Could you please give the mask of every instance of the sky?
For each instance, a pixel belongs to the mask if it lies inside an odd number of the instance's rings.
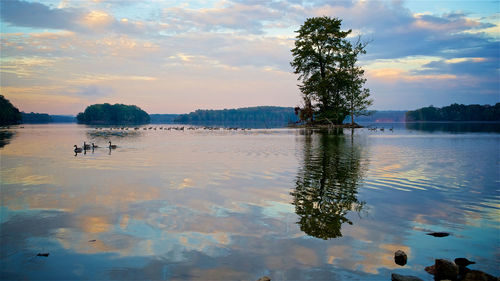
[[[372,92],[374,110],[409,110],[431,105],[440,107],[454,103],[471,104],[492,104],[500,102],[500,27],[500,1],[473,1],[377,0],[346,1],[258,0],[208,0],[186,1],[151,0],[147,1],[125,0],[54,0],[38,1],[0,0],[0,93],[22,111],[74,115],[95,103],[120,103],[137,105],[149,113],[186,113],[199,109],[223,109],[265,105],[286,106],[300,106],[302,101],[296,76],[290,65],[296,32],[308,17],[327,16],[342,19],[342,30],[352,29],[352,41],[359,36],[369,43],[358,64],[365,69],[366,85]]]

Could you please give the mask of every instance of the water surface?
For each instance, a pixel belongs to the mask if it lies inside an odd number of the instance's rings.
[[[343,134],[292,129],[224,130],[163,130],[167,125],[154,125],[155,130],[100,129],[72,124],[58,125],[24,125],[1,133],[0,279],[58,280],[256,280],[266,274],[274,280],[390,280],[390,273],[409,274],[432,280],[423,267],[433,264],[435,258],[466,257],[477,262],[472,268],[500,276],[500,243],[499,154],[500,134],[486,130],[468,132],[401,126],[374,131],[361,129]],[[112,150],[103,147],[77,154],[73,153],[73,145],[81,146],[84,141],[104,146],[110,141],[119,148]],[[393,255],[400,248],[410,256],[405,268],[394,264]],[[446,231],[452,235],[438,239],[425,234],[431,231]],[[49,257],[39,257],[37,253],[49,253]]]

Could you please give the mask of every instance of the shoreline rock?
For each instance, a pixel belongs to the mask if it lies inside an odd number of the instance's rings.
[[[392,273],[391,276],[391,281],[423,281],[423,280],[419,278],[414,276],[402,275],[394,273]]]

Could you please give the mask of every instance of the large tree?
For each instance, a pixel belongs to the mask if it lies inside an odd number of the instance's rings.
[[[360,42],[352,43],[346,39],[352,30],[341,31],[341,20],[337,18],[324,17],[308,18],[297,32],[295,47],[292,51],[293,57],[291,64],[295,73],[300,75],[298,79],[302,82],[299,86],[303,95],[305,105],[313,108],[317,121],[322,122],[326,121],[337,124],[341,124],[347,115],[365,110],[364,105],[368,106],[370,102],[366,102],[369,98],[369,91],[363,87],[365,81],[362,69],[356,66],[358,55],[364,53],[366,44]]]
[[[347,44],[350,50],[350,52],[345,55],[344,64],[347,71],[346,91],[344,92],[344,96],[351,119],[351,125],[355,125],[354,116],[367,115],[371,114],[373,112],[368,111],[368,107],[372,105],[373,101],[370,97],[370,90],[364,87],[366,80],[364,77],[364,70],[360,67],[356,65],[358,58],[358,54],[366,54],[365,48],[366,44],[362,43],[359,38],[352,48],[350,43]]]

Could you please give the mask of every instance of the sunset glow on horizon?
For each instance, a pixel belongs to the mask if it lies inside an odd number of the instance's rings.
[[[492,104],[500,102],[499,78],[500,36],[500,7],[498,1],[317,1],[284,0],[280,1],[239,0],[177,1],[51,0],[39,1],[1,0],[0,5],[1,40],[0,45],[0,92],[21,111],[75,115],[91,104],[108,102],[137,105],[149,113],[185,113],[200,109],[218,109],[268,105],[293,107],[302,104],[297,78],[289,64],[297,30],[307,18],[318,16],[342,18],[342,30],[353,29],[353,39],[359,35],[369,43],[366,54],[360,58],[374,101],[373,110],[407,110],[431,105],[442,106],[454,103],[473,104]]]

